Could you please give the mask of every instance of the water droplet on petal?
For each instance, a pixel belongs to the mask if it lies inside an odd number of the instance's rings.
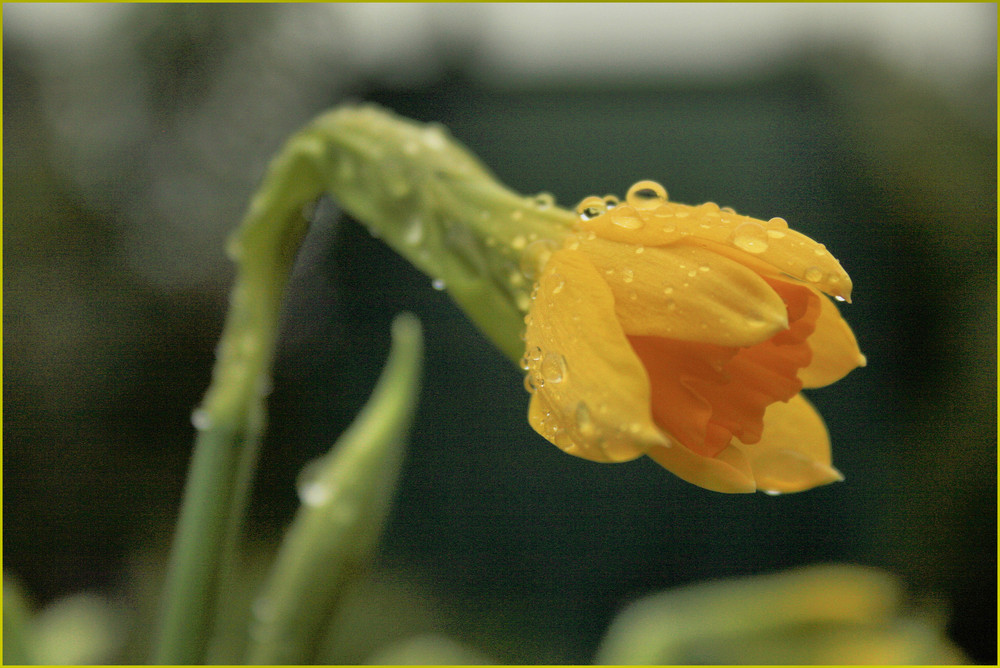
[[[611,215],[611,219],[614,224],[625,229],[633,230],[641,228],[644,223],[637,210],[629,205],[623,205],[615,208]]]
[[[766,494],[772,496],[778,496],[782,494],[782,492],[777,490],[773,490],[763,489],[761,491]]]
[[[440,278],[436,278],[432,280],[432,286],[434,290],[442,291],[446,289],[446,284],[444,280]]]
[[[840,295],[835,295],[834,298],[836,301],[841,302],[845,302],[846,300],[846,298]]]
[[[596,432],[596,428],[591,417],[590,410],[585,402],[581,401],[577,403],[575,411],[575,419],[577,428],[582,437],[588,438],[592,437]]]
[[[786,220],[780,217],[772,217],[768,222],[768,227],[773,229],[780,230],[784,230],[788,228],[788,225]]]
[[[733,241],[733,245],[740,249],[750,253],[758,254],[765,252],[768,248],[768,236],[766,230],[760,225],[756,223],[750,222],[738,226],[734,232]]]
[[[804,276],[807,281],[815,283],[821,281],[824,276],[824,272],[818,267],[813,266],[806,269],[804,273]]]
[[[553,253],[558,248],[558,244],[554,241],[549,239],[539,239],[528,244],[521,257],[520,266],[522,272],[527,279],[533,280],[539,275]]]
[[[616,207],[620,204],[620,200],[617,196],[612,194],[604,195],[603,201],[604,199],[606,209],[611,209]]]
[[[634,271],[630,268],[623,268],[621,271],[621,275],[623,282],[627,283],[631,283],[634,279]]]
[[[595,196],[590,196],[581,201],[577,206],[575,210],[582,220],[589,220],[598,216],[606,212],[607,208],[607,204],[603,198]]]
[[[655,209],[667,201],[667,193],[663,186],[654,181],[646,180],[635,183],[629,190],[626,196],[626,200],[628,204],[637,209]]]
[[[565,379],[567,370],[565,358],[560,353],[549,352],[544,355],[541,361],[539,369],[542,377],[546,382],[553,383],[557,383],[561,382]]]

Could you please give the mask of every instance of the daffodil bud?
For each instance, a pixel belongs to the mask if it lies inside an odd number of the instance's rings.
[[[341,205],[446,290],[492,340],[526,371],[525,386],[530,393],[529,422],[540,435],[570,454],[601,462],[622,462],[645,454],[685,480],[719,492],[795,492],[843,478],[831,464],[829,438],[822,420],[799,391],[832,383],[866,361],[832,299],[849,302],[853,283],[826,247],[795,231],[782,218],[755,219],[709,202],[696,207],[672,202],[661,184],[648,180],[635,184],[623,198],[588,196],[572,212],[556,207],[550,195],[524,197],[505,188],[440,126],[417,124],[373,107],[339,109],[320,118],[298,138],[306,145],[315,136],[317,171]]]
[[[537,432],[566,452],[595,461],[621,462],[646,454],[687,481],[721,492],[792,492],[843,479],[831,465],[829,439],[823,422],[799,390],[832,383],[866,362],[851,331],[824,292],[843,302],[850,299],[851,280],[825,247],[792,230],[783,219],[757,220],[711,204],[691,206],[670,202],[662,185],[648,180],[633,185],[622,202],[616,196],[588,197],[579,203],[576,230],[548,260],[537,281],[528,316],[525,363],[531,400],[528,419]]]

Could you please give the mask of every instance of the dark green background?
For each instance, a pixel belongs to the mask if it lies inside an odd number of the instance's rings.
[[[256,550],[274,543],[294,509],[296,471],[330,445],[368,395],[388,349],[388,323],[399,310],[416,312],[425,326],[427,373],[404,476],[380,556],[381,568],[419,581],[446,612],[455,636],[522,635],[516,647],[482,641],[500,660],[586,662],[616,609],[642,593],[713,577],[759,573],[806,563],[844,561],[883,567],[902,576],[917,597],[943,601],[951,610],[951,635],[977,662],[996,663],[996,193],[995,68],[980,97],[961,101],[979,116],[962,113],[936,93],[860,52],[817,51],[750,78],[708,83],[667,77],[499,88],[468,75],[473,51],[442,49],[435,77],[387,85],[342,66],[328,87],[297,101],[254,149],[252,160],[232,160],[206,187],[232,203],[235,217],[283,135],[323,109],[348,100],[376,101],[410,118],[443,123],[513,189],[526,193],[549,191],[566,207],[589,194],[622,193],[637,179],[658,179],[677,202],[715,202],[758,217],[778,216],[829,247],[854,279],[854,303],[843,308],[870,363],[838,384],[809,394],[828,422],[842,483],[793,496],[723,496],[685,484],[646,459],[611,467],[568,457],[531,432],[519,371],[484,340],[442,292],[325,200],[321,202],[292,281],[276,365],[271,422],[251,514],[250,534]],[[7,36],[4,57],[4,565],[39,601],[91,587],[129,599],[137,571],[155,570],[166,546],[190,450],[189,415],[207,384],[232,270],[219,248],[208,279],[176,289],[150,284],[121,258],[129,191],[155,186],[158,168],[142,144],[90,174],[105,192],[98,198],[67,176],[39,86],[33,52]],[[266,32],[277,8],[229,6],[145,6],[129,18],[135,70],[156,92],[150,123],[181,136],[225,58],[242,41]],[[219,111],[218,127],[238,122],[248,96]],[[198,154],[180,156],[198,169]]]

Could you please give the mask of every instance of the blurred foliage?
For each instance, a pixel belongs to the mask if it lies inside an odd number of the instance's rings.
[[[965,663],[965,658],[944,636],[941,616],[907,609],[901,584],[887,573],[859,566],[823,564],[772,574],[702,583],[649,596],[630,605],[615,619],[598,652],[597,663],[661,665],[722,664],[823,664],[916,665]]]
[[[418,120],[442,122],[511,188],[520,192],[551,191],[563,206],[653,177],[679,202],[715,201],[755,216],[778,215],[829,246],[855,280],[855,301],[845,310],[870,364],[834,387],[811,394],[832,430],[835,464],[848,481],[800,496],[732,498],[692,489],[648,462],[605,467],[567,458],[529,430],[520,375],[425,278],[322,200],[291,280],[270,403],[271,420],[248,530],[256,549],[247,555],[249,588],[296,507],[294,476],[346,427],[371,390],[388,346],[388,320],[399,310],[412,310],[426,326],[428,374],[377,574],[354,594],[356,619],[379,636],[353,648],[331,641],[330,663],[360,662],[408,646],[430,658],[476,651],[500,662],[587,662],[617,610],[642,595],[700,580],[765,572],[820,561],[845,561],[886,568],[921,593],[950,606],[950,634],[974,663],[996,663],[996,69],[959,105],[857,53],[815,53],[752,79],[707,83],[651,78],[637,83],[501,88],[465,76],[468,51],[441,49],[433,78],[384,86],[336,48],[315,55],[288,46],[289,21],[313,40],[306,8],[291,6],[279,31],[272,6],[148,5],[124,11],[115,37],[78,57],[66,43],[40,50],[4,30],[4,564],[43,609],[65,596],[98,591],[140,621],[152,603],[190,452],[190,411],[206,388],[232,273],[222,247],[271,156],[289,133],[321,110],[350,99],[372,100]],[[122,661],[142,661],[142,623],[130,622]]]

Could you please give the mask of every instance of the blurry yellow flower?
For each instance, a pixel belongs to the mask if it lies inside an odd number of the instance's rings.
[[[647,455],[686,481],[720,492],[794,492],[843,479],[831,465],[829,438],[821,418],[799,391],[832,383],[865,362],[854,336],[828,295],[844,302],[850,298],[851,280],[823,245],[789,229],[784,219],[756,220],[710,203],[692,207],[670,202],[661,185],[646,180],[632,186],[624,203],[612,196],[587,198],[576,208],[580,218],[576,231],[537,253],[537,281],[526,321],[526,385],[532,393],[528,418],[534,430],[568,453],[595,461],[620,462]]]

